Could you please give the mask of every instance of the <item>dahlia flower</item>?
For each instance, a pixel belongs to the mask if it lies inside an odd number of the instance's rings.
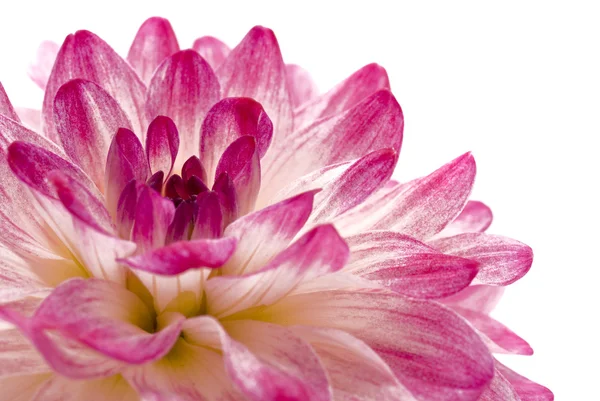
[[[29,74],[46,91],[41,112],[13,108],[0,85],[0,209],[2,226],[0,270],[0,316],[6,323],[0,331],[0,400],[239,400],[390,401],[551,400],[551,392],[509,370],[494,359],[491,352],[531,354],[528,343],[488,316],[503,287],[523,276],[532,264],[531,248],[511,239],[483,233],[491,222],[491,211],[482,203],[467,200],[475,178],[475,161],[468,152],[425,177],[401,184],[391,180],[402,142],[403,116],[382,67],[367,65],[324,95],[318,95],[307,73],[298,66],[284,64],[273,32],[257,26],[232,50],[212,36],[195,40],[192,49],[181,50],[170,24],[162,18],[149,18],[139,29],[125,61],[97,36],[84,30],[68,36],[60,47],[45,42]]]

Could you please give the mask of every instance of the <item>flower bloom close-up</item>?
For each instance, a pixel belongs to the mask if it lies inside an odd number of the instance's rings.
[[[124,59],[95,34],[82,30],[68,36],[61,46],[44,41],[28,73],[45,92],[41,111],[14,107],[0,85],[0,255],[0,400],[294,401],[552,401],[552,392],[503,366],[492,354],[533,354],[529,344],[489,315],[507,286],[525,275],[533,262],[533,250],[519,241],[483,232],[492,224],[492,211],[482,202],[469,200],[476,173],[474,157],[467,151],[426,176],[403,182],[392,180],[403,140],[404,114],[391,91],[386,70],[370,63],[321,95],[305,69],[284,63],[273,31],[263,27],[253,27],[233,50],[216,38],[203,36],[183,51],[168,20],[154,17],[143,23]]]

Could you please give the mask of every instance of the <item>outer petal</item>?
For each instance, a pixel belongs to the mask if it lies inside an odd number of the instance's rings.
[[[554,396],[550,390],[518,374],[500,363],[501,362],[496,361],[496,368],[498,373],[508,380],[519,396],[521,401],[554,401]]]
[[[478,400],[479,401],[522,401],[518,394],[508,380],[496,369],[494,377],[489,386],[482,394]]]
[[[180,141],[177,128],[172,120],[168,117],[162,116],[158,116],[149,125],[145,146],[146,153],[152,174],[163,170],[165,182],[170,175],[177,156]]]
[[[223,328],[213,317],[203,316],[187,320],[184,329],[184,336],[189,343],[208,346],[222,350],[227,373],[234,383],[250,401],[276,401],[280,400],[299,401],[331,401],[331,396],[326,375],[317,357],[308,344],[286,329],[275,325],[248,320],[227,322]]]
[[[290,93],[293,109],[316,97],[318,94],[318,88],[306,70],[299,66],[294,64],[286,64],[286,70],[287,82]]]
[[[45,373],[50,373],[51,369],[46,363],[41,355],[17,329],[8,329],[0,331],[0,378],[15,376]]]
[[[492,224],[493,216],[491,209],[483,203],[478,201],[468,201],[464,208],[458,217],[444,228],[437,236],[440,237],[446,237],[469,232],[484,232]]]
[[[267,265],[256,272],[241,276],[226,276],[214,277],[207,281],[205,289],[207,298],[208,311],[213,317],[222,318],[243,310],[265,305],[271,305],[291,292],[301,283],[340,270],[347,261],[349,254],[348,246],[331,225],[318,226],[306,234],[278,255]]]
[[[398,152],[401,146],[404,122],[401,108],[391,93],[386,90],[378,92],[344,113],[320,120],[302,130],[294,132],[287,141],[275,144],[265,159],[263,173],[264,180],[269,182],[269,187],[279,189],[291,180],[324,166],[361,157],[373,151],[385,148],[391,148]]]
[[[72,160],[88,173],[100,190],[104,192],[105,176],[105,157],[108,153],[109,146],[113,137],[119,128],[130,128],[131,124],[117,102],[104,90],[93,82],[77,79],[71,81],[60,87],[54,100],[54,122],[56,131],[63,147]]]
[[[290,95],[287,88],[285,67],[276,38],[271,30],[263,27],[258,26],[251,29],[242,41],[231,52],[227,58],[216,71],[223,90],[223,97],[250,97],[260,102],[273,122],[274,130],[279,141],[290,135],[293,125],[293,120]]]
[[[39,389],[51,376],[51,374],[36,374],[32,375],[25,375],[12,377],[0,378],[0,387],[2,390],[0,393],[0,401],[31,401]]]
[[[212,107],[202,125],[200,145],[200,159],[208,174],[207,183],[211,184],[216,177],[213,175],[217,166],[217,162],[227,147],[238,138],[245,135],[253,136],[256,140],[257,149],[260,157],[264,156],[270,144],[273,133],[273,124],[259,103],[249,98],[225,98]]]
[[[476,283],[496,285],[508,285],[523,277],[531,267],[533,259],[533,253],[530,247],[517,241],[504,237],[480,233],[469,233],[436,240],[429,245],[445,253],[467,258],[477,261],[480,265],[480,270],[476,278]]]
[[[266,264],[276,255],[285,248],[302,228],[307,220],[312,210],[314,196],[317,191],[309,191],[245,216],[230,224],[225,231],[225,235],[234,237],[238,239],[236,251],[227,264],[222,267],[224,275],[237,275],[254,272]],[[265,238],[270,239],[265,242]]]
[[[57,43],[50,41],[43,41],[38,47],[35,61],[29,66],[28,73],[31,79],[44,91],[50,75],[59,50],[59,46]]]
[[[47,85],[42,112],[43,118],[44,130],[50,139],[57,141],[58,137],[54,123],[52,110],[56,93],[63,84],[75,78],[82,78],[96,83],[109,93],[119,104],[124,111],[132,125],[134,132],[141,136],[147,124],[144,113],[145,94],[146,90],[143,83],[126,61],[121,58],[112,48],[101,39],[89,31],[77,31],[76,33],[68,36],[61,47]]]
[[[20,122],[19,116],[18,116],[7,95],[2,84],[0,82],[0,114],[5,116],[17,122]]]
[[[147,307],[138,297],[121,286],[107,281],[94,279],[85,280],[73,279],[59,286],[40,306],[32,318],[26,318],[4,308],[0,310],[0,316],[18,326],[23,333],[27,335],[54,370],[66,376],[74,378],[100,377],[111,375],[123,364],[140,364],[159,359],[167,354],[179,336],[184,316],[175,317],[171,324],[154,334],[148,332],[153,329],[151,316]],[[82,346],[89,350],[79,353],[74,351]],[[95,363],[90,363],[89,356],[94,355]],[[91,350],[97,351],[90,355]],[[52,329],[52,335],[47,331]]]
[[[449,310],[433,302],[416,300],[389,293],[343,291],[324,291],[287,297],[275,305],[264,308],[256,317],[272,322],[287,325],[304,325],[340,329],[364,341],[386,361],[398,378],[416,397],[436,401],[476,400],[492,379],[494,370],[493,359],[477,334],[459,317]]]
[[[475,176],[475,162],[470,153],[466,153],[427,176],[404,184],[398,184],[395,188],[385,189],[375,194],[359,206],[340,217],[336,225],[345,235],[371,230],[389,229],[409,235],[421,240],[428,239],[443,229],[463,208],[471,191]]]
[[[145,21],[139,29],[129,50],[127,60],[146,84],[150,82],[153,74],[156,69],[164,59],[179,51],[179,45],[175,34],[171,25],[167,19],[156,17],[151,17]]]
[[[470,260],[444,254],[410,237],[395,232],[383,231],[373,231],[346,238],[351,250],[351,258],[345,270],[361,277],[376,281],[404,295],[421,298],[439,298],[453,294],[467,287],[478,272],[477,263]]]
[[[235,249],[236,242],[235,238],[229,237],[218,239],[203,239],[188,241],[181,241],[138,255],[119,260],[132,268],[159,275],[176,275],[192,268],[209,267],[220,267],[230,258]]]
[[[210,36],[206,36],[198,38],[194,42],[192,48],[200,54],[209,64],[215,71],[218,68],[228,56],[231,50],[227,45],[218,39]]]
[[[183,164],[189,157],[197,154],[199,147],[199,135],[202,122],[207,112],[219,99],[219,83],[210,66],[194,50],[185,50],[174,54],[163,62],[158,68],[149,85],[147,97],[147,108],[148,116],[152,119],[159,115],[171,116],[179,131],[180,145],[175,169],[180,169]]]
[[[309,125],[314,121],[318,119],[338,114],[353,107],[376,92],[382,89],[390,89],[390,86],[387,74],[383,67],[376,64],[369,64],[359,70],[325,94],[315,98],[309,103],[304,104],[301,108],[295,111],[294,115],[296,130]]]
[[[119,375],[115,375],[111,377],[89,380],[74,380],[64,377],[58,375],[54,375],[41,386],[32,401],[79,401],[84,399],[87,401],[103,401],[107,400],[116,401],[139,401],[139,397],[131,386]]]

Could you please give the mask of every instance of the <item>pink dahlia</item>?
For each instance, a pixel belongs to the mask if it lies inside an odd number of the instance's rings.
[[[532,353],[527,343],[487,315],[499,296],[498,289],[524,276],[532,262],[531,249],[517,241],[482,233],[492,220],[487,206],[467,201],[475,175],[474,159],[468,152],[424,178],[401,184],[390,180],[402,142],[403,114],[389,88],[386,72],[378,65],[368,65],[325,94],[319,96],[304,69],[284,64],[273,32],[261,27],[253,28],[233,51],[211,36],[198,39],[191,50],[181,50],[169,22],[153,17],[142,25],[125,61],[97,36],[84,30],[68,36],[60,48],[45,42],[30,74],[46,92],[42,111],[14,109],[0,85],[0,210],[3,233],[0,248],[0,317],[7,322],[0,330],[0,400],[113,400],[390,401],[551,400],[553,394],[497,363],[490,352]]]

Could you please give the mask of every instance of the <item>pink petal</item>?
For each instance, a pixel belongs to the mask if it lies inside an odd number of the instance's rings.
[[[494,377],[489,386],[481,395],[478,401],[522,401],[518,394],[508,380],[496,369]]]
[[[326,371],[333,391],[333,399],[337,400],[370,401],[417,401],[399,382],[387,364],[368,345],[347,333],[338,330],[301,326],[294,326],[291,331],[309,343],[318,356]]]
[[[132,230],[131,238],[138,246],[137,253],[147,252],[160,247],[164,246],[168,228],[172,221],[175,213],[175,207],[172,201],[163,197],[154,190],[146,186],[141,190],[136,207],[135,221]]]
[[[453,307],[454,310],[470,322],[480,333],[483,339],[488,345],[491,352],[498,353],[506,353],[524,355],[533,355],[533,350],[528,343],[502,324],[485,314],[478,312],[458,307]]]
[[[227,373],[236,386],[251,401],[276,401],[280,400],[301,401],[332,401],[326,374],[314,352],[308,344],[293,334],[290,330],[275,325],[249,320],[226,322],[223,327],[213,317],[201,316],[186,320],[183,336],[192,344],[205,345],[222,350]]]
[[[264,156],[270,144],[273,133],[273,125],[260,104],[250,98],[227,98],[214,105],[208,113],[202,125],[200,145],[200,159],[208,174],[207,183],[211,183],[215,179],[214,172],[217,166],[217,162],[227,147],[238,138],[246,135],[253,136],[256,140],[257,149],[260,157]]]
[[[92,279],[73,279],[58,286],[50,296],[45,299],[32,318],[25,318],[5,309],[0,309],[0,316],[17,325],[22,332],[27,335],[54,370],[68,377],[77,378],[99,377],[110,374],[123,364],[141,364],[160,359],[167,354],[179,336],[184,317],[179,315],[168,326],[153,334],[149,333],[153,328],[151,315],[145,304],[135,295],[119,285],[102,280]],[[94,355],[96,366],[87,359],[91,355],[84,352],[80,354],[72,352],[82,346],[98,352]],[[52,330],[55,335],[50,336],[47,330]]]
[[[109,146],[118,129],[123,128],[130,129],[131,125],[118,103],[104,90],[93,82],[77,79],[68,82],[58,89],[54,102],[54,115],[55,129],[66,152],[73,161],[89,174],[99,189],[104,192],[105,176],[105,162],[104,155],[108,154]]]
[[[0,378],[0,387],[2,391],[0,395],[0,400],[5,401],[43,401],[35,398],[39,388],[53,375],[45,373],[47,374],[22,375],[20,376]]]
[[[444,228],[437,236],[440,237],[446,237],[469,232],[484,232],[492,224],[493,216],[491,209],[483,203],[478,201],[468,201],[466,205],[458,217]]]
[[[223,217],[218,195],[213,190],[199,195],[196,201],[198,206],[198,210],[191,239],[212,238],[218,238],[222,236],[223,232]]]
[[[235,238],[229,237],[217,239],[201,239],[197,240],[176,242],[171,244],[139,255],[126,258],[120,261],[132,268],[155,274],[171,276],[178,274],[190,269],[204,267],[221,267],[231,256],[235,250],[236,242]]]
[[[19,116],[18,116],[7,95],[2,84],[0,82],[0,115],[3,115],[17,122],[20,122]]]
[[[35,61],[29,66],[28,73],[30,78],[43,90],[45,90],[50,75],[59,50],[59,46],[57,43],[50,41],[43,41],[38,47]]]
[[[224,275],[239,275],[256,271],[266,264],[286,247],[302,228],[307,220],[312,210],[314,196],[317,191],[309,191],[283,201],[240,218],[228,226],[225,231],[225,235],[234,237],[238,239],[236,251],[229,261],[222,269]],[[270,239],[265,242],[265,238]]]
[[[149,125],[145,146],[146,153],[151,172],[155,173],[162,170],[166,179],[170,175],[178,153],[179,145],[179,136],[177,128],[174,123],[169,117],[161,116],[157,116]]]
[[[239,214],[239,205],[236,190],[233,181],[227,172],[223,172],[216,180],[212,189],[218,196],[221,207],[223,219],[223,224],[225,227],[238,218]]]
[[[107,44],[101,39],[89,31],[77,31],[76,33],[68,36],[59,51],[47,85],[42,112],[44,129],[50,139],[57,141],[58,137],[54,122],[53,111],[55,94],[63,84],[73,79],[79,78],[94,82],[108,92],[119,104],[127,116],[133,127],[133,131],[141,137],[147,124],[144,109],[146,89],[144,84],[130,66]]]
[[[286,70],[275,35],[270,29],[257,26],[250,30],[244,38],[231,52],[227,58],[216,71],[223,90],[223,97],[247,97],[252,98],[261,103],[267,114],[273,122],[274,131],[281,140],[287,137],[291,132],[293,125],[293,120],[290,95],[287,88]]]
[[[316,292],[291,296],[261,310],[255,318],[285,325],[302,325],[338,329],[346,332],[363,341],[383,358],[399,380],[416,398],[437,401],[474,401],[490,382],[494,372],[494,362],[486,346],[472,328],[453,312],[433,302],[408,298],[397,294],[371,291],[367,292],[338,290]]]
[[[207,281],[205,289],[209,314],[218,318],[222,318],[240,311],[255,307],[273,304],[288,294],[301,283],[340,270],[347,261],[349,254],[348,246],[331,225],[317,226],[279,254],[269,263],[256,272],[240,276],[226,276],[214,277]]]
[[[496,360],[496,369],[503,377],[507,379],[516,391],[521,401],[554,401],[554,396],[550,390],[545,387],[531,381],[508,368]]]
[[[105,378],[92,380],[74,380],[58,375],[54,375],[43,384],[32,401],[78,401],[82,400],[91,401],[104,401],[108,400],[129,401],[139,401],[139,397],[134,390],[125,380],[120,374]]]
[[[375,231],[356,235],[346,238],[351,250],[351,258],[345,270],[364,278],[375,281],[398,292],[408,296],[420,298],[440,298],[456,293],[468,286],[478,272],[477,263],[470,260],[444,254],[412,238],[399,233],[386,231]]]
[[[142,145],[136,135],[128,129],[120,128],[113,137],[109,148],[106,162],[105,183],[105,195],[107,208],[112,216],[116,216],[119,198],[125,187],[130,181],[135,179],[139,182],[145,182],[149,175],[150,169]]]
[[[219,83],[211,67],[194,50],[183,50],[172,55],[161,64],[156,71],[148,87],[147,102],[147,115],[152,119],[159,115],[169,116],[175,123],[179,132],[180,144],[176,165],[179,169],[189,157],[197,154],[199,148],[200,128],[206,114],[209,110],[219,99]]]
[[[37,132],[42,133],[42,120],[41,110],[22,107],[17,107],[16,112],[22,124],[32,130]]]
[[[394,188],[386,188],[375,194],[357,207],[340,217],[336,226],[346,235],[362,232],[368,230],[394,230],[424,241],[439,232],[451,221],[456,217],[463,208],[471,191],[475,175],[475,162],[470,153],[466,153],[427,176],[417,179],[405,184],[399,184]]]
[[[440,239],[430,242],[431,246],[445,253],[471,259],[479,263],[479,272],[475,280],[479,284],[500,285],[509,285],[524,276],[531,267],[533,259],[532,249],[523,243],[505,237],[480,233],[468,233]]]
[[[317,87],[308,72],[303,68],[294,64],[286,64],[286,73],[288,89],[290,92],[292,107],[296,108],[317,96],[319,92]]]
[[[8,329],[0,331],[0,378],[10,376],[26,375],[31,374],[47,373],[51,372],[51,369],[46,363],[41,355],[17,329]]]
[[[0,246],[0,304],[10,304],[21,303],[29,297],[43,296],[47,293],[49,289],[43,279],[35,273],[34,269],[31,269],[29,263],[14,252],[18,251],[11,246],[11,250],[7,249],[3,246]]]
[[[398,153],[401,145],[404,121],[401,108],[391,93],[385,89],[374,94],[346,112],[320,120],[302,130],[294,132],[285,143],[274,144],[273,149],[268,153],[264,163],[263,180],[269,182],[270,187],[279,188],[291,180],[327,165],[359,158],[373,151],[385,148],[392,148]]]
[[[315,98],[309,103],[304,104],[301,108],[295,111],[294,116],[296,130],[309,125],[314,121],[321,118],[335,115],[348,110],[381,89],[390,89],[390,86],[387,74],[383,67],[376,64],[369,64],[357,71],[345,80],[326,93],[320,96]]]
[[[153,74],[156,69],[164,59],[179,51],[179,45],[175,34],[171,25],[167,19],[156,17],[151,17],[145,21],[139,29],[129,50],[127,60],[146,84],[150,82]]]
[[[120,237],[126,239],[130,239],[133,225],[137,211],[136,209],[139,196],[142,190],[145,186],[137,181],[132,179],[124,188],[119,198],[117,205],[117,212],[115,220],[115,224],[117,228]]]
[[[471,285],[458,293],[446,298],[441,301],[453,307],[456,306],[470,310],[488,314],[493,310],[500,300],[504,291],[503,287],[484,285]]]
[[[259,155],[256,146],[256,139],[252,136],[246,135],[240,137],[230,144],[224,152],[220,159],[216,169],[216,175],[217,177],[226,172],[232,180],[236,193],[236,199],[238,200],[239,216],[243,216],[254,210],[256,199],[260,190],[260,179],[261,175]]]
[[[231,50],[227,45],[218,39],[210,36],[206,36],[198,38],[194,42],[192,48],[200,54],[209,64],[213,70],[216,70],[228,56]]]

